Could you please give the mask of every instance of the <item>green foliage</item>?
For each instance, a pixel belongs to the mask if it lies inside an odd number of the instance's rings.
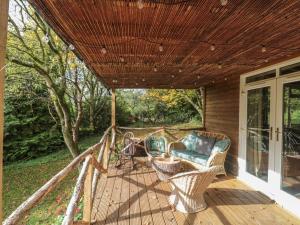
[[[13,161],[23,159],[29,159],[48,154],[55,151],[63,145],[63,141],[62,136],[55,125],[55,123],[49,114],[47,103],[47,92],[37,85],[31,87],[31,92],[24,92],[14,89],[13,83],[9,79],[6,86],[5,111],[4,147],[4,161]]]

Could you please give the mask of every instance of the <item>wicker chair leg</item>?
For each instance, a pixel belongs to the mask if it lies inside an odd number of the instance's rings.
[[[192,196],[184,195],[181,193],[175,187],[172,192],[169,198],[169,203],[179,211],[185,213],[195,213],[206,209],[207,207],[207,205],[203,196],[203,193],[200,194],[196,196]]]

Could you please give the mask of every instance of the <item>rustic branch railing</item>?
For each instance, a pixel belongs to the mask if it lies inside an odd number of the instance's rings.
[[[204,127],[200,127],[184,128],[180,128],[166,127],[160,126],[162,127],[146,127],[142,128],[138,127],[118,127],[118,129],[123,130],[146,130],[144,129],[151,130],[149,129],[154,130],[159,130],[163,129],[167,130],[182,131],[199,130],[205,130],[205,128]]]
[[[63,221],[63,225],[69,224],[73,224],[74,218],[74,211],[75,207],[78,203],[84,189],[84,205],[83,220],[89,225],[91,221],[91,209],[98,178],[101,171],[98,172],[99,166],[95,167],[97,169],[93,176],[93,171],[95,163],[93,163],[94,158],[93,154],[100,148],[99,156],[96,163],[102,164],[101,163],[107,142],[109,133],[112,129],[112,140],[111,149],[114,149],[115,142],[116,138],[116,134],[115,129],[109,127],[104,133],[100,141],[96,144],[88,149],[72,160],[73,161],[53,177],[44,185],[39,189],[17,208],[3,223],[3,225],[11,225],[16,224],[33,208],[47,195],[68,175],[76,168],[78,167],[83,160],[85,160],[80,173],[72,196],[66,212],[66,215]]]

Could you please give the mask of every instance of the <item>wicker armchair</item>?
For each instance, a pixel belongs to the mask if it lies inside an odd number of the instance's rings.
[[[171,194],[169,198],[169,203],[179,211],[185,213],[193,213],[204,210],[207,206],[203,195],[209,185],[214,179],[217,173],[217,167],[213,167],[207,168],[203,170],[180,173],[168,179],[170,182],[172,189]]]
[[[168,149],[169,154],[173,156],[182,160],[187,161],[198,169],[202,169],[207,168],[214,166],[218,167],[217,168],[217,175],[222,174],[226,175],[226,171],[224,166],[227,153],[229,149],[231,144],[230,139],[226,135],[212,132],[198,131],[197,134],[203,136],[208,137],[212,137],[216,139],[216,141],[209,156],[198,154],[194,152],[189,150],[186,145],[182,142],[184,138],[177,141],[169,144]],[[222,142],[227,142],[222,146],[216,146]]]

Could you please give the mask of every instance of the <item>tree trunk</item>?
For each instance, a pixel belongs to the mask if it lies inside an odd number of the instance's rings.
[[[69,130],[64,127],[62,127],[62,132],[65,144],[66,144],[73,158],[77,157],[79,154],[79,152],[78,143],[77,143],[73,141],[73,137],[71,136],[73,136]]]

